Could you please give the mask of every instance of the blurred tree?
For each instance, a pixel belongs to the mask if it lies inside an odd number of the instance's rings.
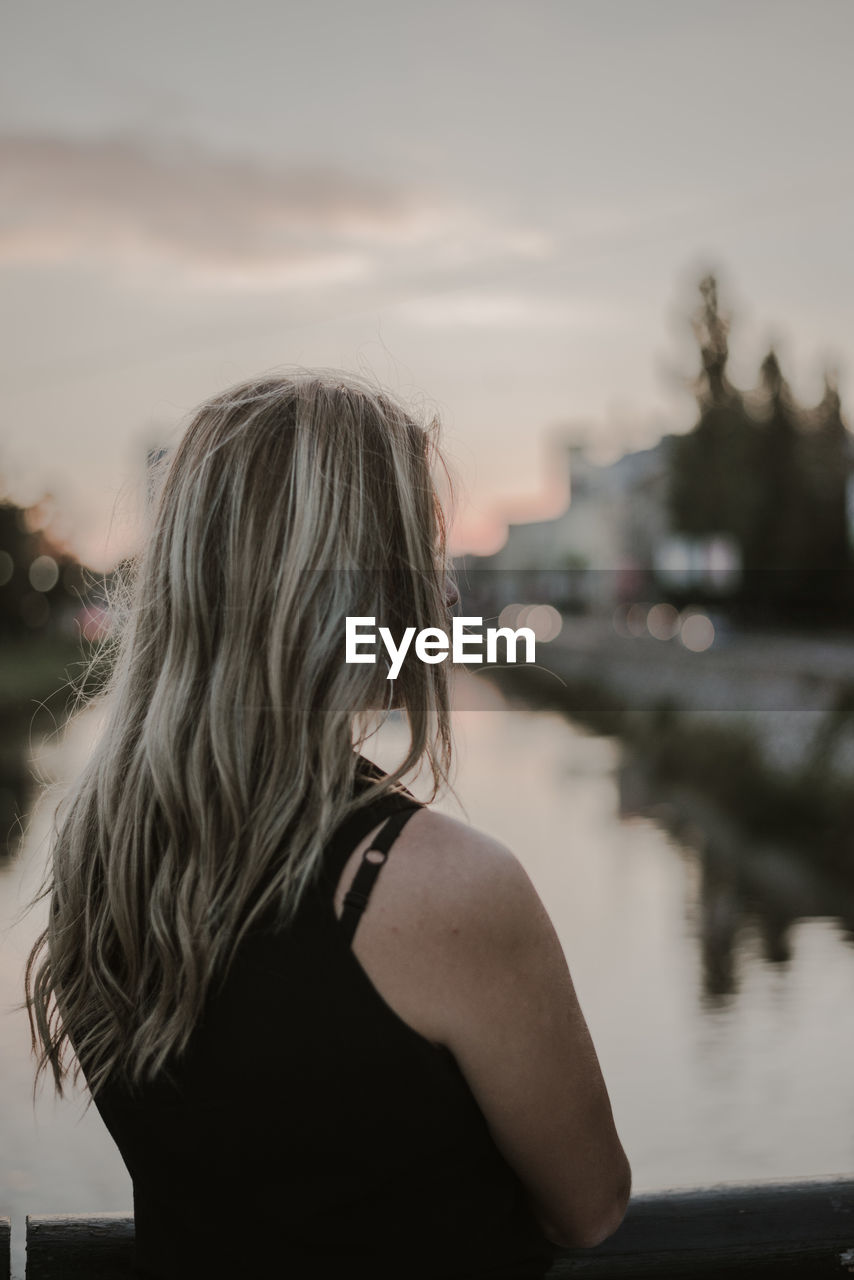
[[[688,434],[674,437],[670,454],[669,511],[674,530],[690,536],[731,535],[740,547],[744,574],[738,594],[739,605],[771,618],[808,620],[847,611],[852,593],[852,554],[847,512],[848,483],[854,461],[854,440],[844,424],[835,378],[826,374],[824,399],[808,412],[796,404],[773,347],[761,363],[759,392],[748,402],[727,377],[729,319],[720,314],[716,279],[709,274],[699,283],[702,303],[692,322],[700,347],[701,369],[695,384],[700,417]]]
[[[0,636],[9,639],[53,630],[78,609],[83,595],[83,570],[73,555],[52,537],[49,530],[44,528],[45,510],[41,505],[23,508],[6,498],[0,500]]]
[[[727,377],[729,319],[720,313],[716,278],[710,274],[699,283],[702,304],[691,322],[700,347],[701,370],[694,383],[700,416],[691,433],[673,437],[671,454],[669,504],[672,526],[680,532],[701,537],[724,533],[733,536],[743,549],[756,521],[757,494],[756,475],[756,433],[742,396]]]
[[[853,564],[847,512],[848,481],[854,462],[854,440],[844,424],[835,371],[825,371],[823,399],[809,416],[804,443],[812,502],[811,523],[811,544],[808,562],[811,566],[828,570],[848,569]]]
[[[35,537],[26,524],[26,511],[6,499],[0,502],[0,632],[5,636],[14,635],[26,630],[20,607],[31,590],[28,578],[29,565],[36,558]]]
[[[824,398],[814,410],[804,410],[796,404],[772,348],[761,365],[761,384],[764,403],[757,412],[760,430],[760,500],[755,534],[746,548],[747,561],[759,571],[752,588],[774,612],[805,621],[844,612],[848,607],[852,561],[847,520],[847,493],[852,455],[852,440],[842,420],[840,400],[834,378],[826,373]]]
[[[755,413],[758,431],[757,507],[754,525],[744,546],[744,563],[748,572],[759,571],[761,576],[752,584],[753,592],[760,591],[764,599],[782,603],[797,592],[802,582],[810,536],[810,490],[802,453],[798,410],[772,347],[760,366],[761,406]]]
[[[848,493],[854,462],[854,439],[844,423],[835,372],[827,370],[824,379],[824,395],[819,403],[805,418],[802,444],[809,494],[809,514],[805,552],[805,564],[808,580],[805,593],[809,598],[817,594],[843,610],[848,610],[852,604],[854,558],[848,515]]]

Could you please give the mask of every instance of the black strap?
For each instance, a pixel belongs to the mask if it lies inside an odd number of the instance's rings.
[[[413,805],[387,819],[364,854],[350,888],[344,898],[342,911],[339,921],[347,943],[351,944],[377,878],[388,856],[391,846],[408,820],[421,806]]]

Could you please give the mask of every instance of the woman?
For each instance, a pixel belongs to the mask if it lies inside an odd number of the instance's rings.
[[[61,1093],[72,1049],[133,1179],[139,1275],[154,1277],[542,1277],[557,1244],[592,1246],[616,1229],[628,1201],[629,1173],[594,1052],[557,939],[538,897],[514,856],[496,841],[415,801],[401,781],[426,760],[436,795],[449,776],[451,745],[446,666],[408,659],[392,687],[381,664],[344,662],[345,618],[369,615],[398,635],[404,626],[447,628],[454,593],[447,580],[443,517],[430,472],[437,455],[434,424],[423,428],[388,395],[346,374],[307,371],[244,382],[200,406],[169,464],[124,620],[109,692],[107,726],[69,800],[55,839],[48,926],[29,958],[27,989],[34,1045]],[[360,754],[371,712],[393,702],[407,716],[411,744],[399,768],[386,775]]]

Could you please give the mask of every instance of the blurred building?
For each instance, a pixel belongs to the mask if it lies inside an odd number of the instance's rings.
[[[495,589],[503,601],[535,597],[564,608],[609,609],[625,599],[636,599],[652,581],[657,565],[665,557],[670,530],[667,510],[669,435],[652,447],[624,455],[609,465],[592,463],[581,445],[569,444],[564,447],[564,464],[567,468],[569,500],[565,510],[552,519],[510,524],[505,544],[492,556],[466,556],[457,561],[464,580],[480,573],[495,575]]]

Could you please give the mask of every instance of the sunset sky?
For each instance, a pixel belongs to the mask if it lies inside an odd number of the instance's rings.
[[[492,550],[507,518],[551,513],[561,504],[560,474],[547,443],[562,435],[590,442],[602,459],[692,425],[692,399],[679,376],[694,373],[696,357],[688,319],[702,272],[718,271],[723,303],[734,312],[732,376],[747,386],[772,339],[798,396],[816,401],[825,364],[836,364],[849,424],[854,400],[854,172],[852,166],[854,7],[846,0],[550,0],[316,1],[84,0],[6,2],[0,42],[0,485],[19,502],[54,494],[56,526],[91,563],[105,565],[132,542],[146,448],[170,440],[195,403],[238,378],[281,364],[324,364],[371,372],[407,398],[439,410],[464,501],[455,546]]]

